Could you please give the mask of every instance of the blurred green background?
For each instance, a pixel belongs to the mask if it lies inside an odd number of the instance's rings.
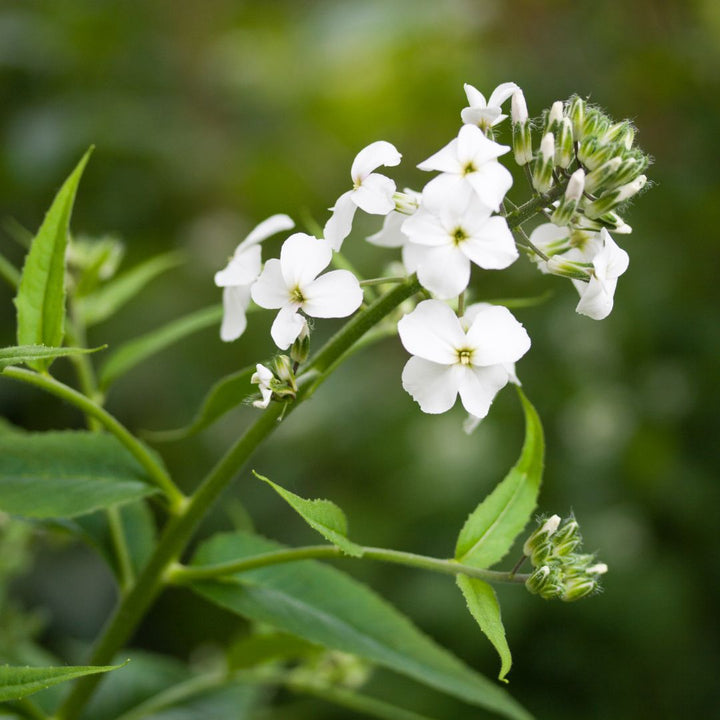
[[[127,242],[126,267],[161,250],[182,249],[190,259],[93,332],[89,342],[114,344],[221,298],[211,279],[253,225],[276,211],[325,221],[327,209],[348,186],[350,163],[359,149],[377,138],[393,142],[404,154],[397,185],[417,187],[428,178],[413,167],[456,135],[467,81],[488,94],[499,82],[513,80],[524,89],[531,115],[576,92],[598,103],[617,119],[631,117],[639,128],[638,143],[656,159],[648,174],[655,186],[626,215],[635,232],[617,238],[631,255],[630,271],[620,280],[614,313],[600,324],[573,313],[577,297],[568,282],[540,276],[522,260],[511,272],[481,278],[479,298],[555,292],[548,304],[516,312],[533,337],[533,348],[517,369],[544,422],[549,443],[541,510],[578,516],[587,542],[610,566],[603,595],[574,605],[545,602],[512,587],[500,591],[514,664],[508,689],[541,719],[711,717],[720,700],[718,489],[718,274],[720,82],[720,5],[713,0],[560,1],[380,0],[323,2],[226,0],[123,2],[79,0],[72,2],[0,2],[0,214],[35,231],[58,186],[90,143],[98,146],[80,188],[73,220],[75,233],[119,235]],[[522,413],[512,391],[502,392],[488,418],[470,438],[461,433],[462,409],[438,417],[422,415],[399,385],[405,352],[393,339],[353,358],[254,458],[251,467],[307,497],[330,497],[346,509],[357,540],[448,557],[465,516],[513,464],[522,440]],[[182,426],[216,378],[271,355],[270,314],[257,315],[242,340],[225,346],[211,329],[140,366],[115,386],[107,406],[133,429]],[[36,568],[17,588],[26,607],[45,607],[44,641],[57,652],[92,637],[112,601],[111,582],[96,557],[74,546],[37,542]],[[454,584],[439,576],[385,566],[342,564],[381,590],[426,630],[489,677],[497,673],[498,660],[470,617]],[[225,636],[228,618],[179,591],[164,596],[136,638],[135,644],[186,658]],[[296,544],[316,541],[309,528],[246,471],[205,529],[230,527],[233,498],[248,508],[259,532]],[[242,407],[189,443],[161,448],[183,486],[190,488],[256,412]],[[77,413],[23,386],[0,382],[0,408],[7,419],[30,428],[82,426]],[[375,685],[440,718],[485,716],[382,675]],[[371,274],[395,257],[360,240],[378,225],[369,219],[345,248],[358,267]],[[316,702],[284,700],[283,718],[352,717]],[[0,344],[14,343],[13,293],[0,287]],[[23,254],[6,233],[0,240],[2,252],[19,263]],[[526,197],[520,181],[509,197]]]

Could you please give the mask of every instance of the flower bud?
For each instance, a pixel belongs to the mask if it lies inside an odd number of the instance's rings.
[[[294,374],[292,370],[292,363],[290,359],[287,355],[277,355],[274,359],[274,368],[276,377],[283,383],[290,384],[294,384],[295,380]]]
[[[562,226],[568,225],[572,219],[584,191],[585,178],[585,174],[582,168],[574,172],[569,179],[565,194],[551,216],[551,220],[555,225]]]
[[[584,126],[585,120],[586,104],[584,100],[578,96],[574,96],[569,100],[569,105],[567,110],[567,114],[572,123],[574,137],[575,141],[581,141],[584,136]]]
[[[585,190],[591,194],[599,190],[603,190],[607,186],[609,182],[617,173],[621,166],[622,162],[620,157],[614,157],[593,170],[586,176],[585,183]]]
[[[580,280],[586,282],[590,280],[593,267],[592,263],[575,262],[566,260],[560,255],[556,255],[548,259],[546,266],[549,273],[575,280]]]
[[[532,177],[534,188],[540,193],[546,193],[551,187],[553,183],[553,176],[555,145],[554,137],[552,133],[546,133],[541,142],[540,149],[534,163]]]
[[[605,135],[606,142],[612,142],[617,143],[629,150],[631,148],[634,141],[635,130],[629,121],[625,120],[611,125]]]
[[[647,181],[646,175],[640,175],[633,181],[605,194],[595,201],[585,205],[584,209],[586,216],[592,219],[597,219],[614,208],[632,197],[643,188]]]
[[[578,157],[583,164],[590,170],[594,170],[609,160],[617,154],[615,146],[611,145],[603,145],[594,137],[586,137],[580,144],[578,151]]]
[[[547,542],[557,529],[562,519],[557,515],[553,515],[544,521],[542,525],[533,532],[528,538],[524,544],[523,549],[523,553],[527,556],[531,556],[534,550],[542,544]]]
[[[520,123],[526,123],[528,120],[528,112],[526,102],[522,91],[519,87],[513,94],[511,98],[511,119],[513,124]]]
[[[310,346],[310,335],[307,322],[306,322],[298,337],[294,342],[290,350],[290,358],[294,363],[301,364],[306,360],[309,354]]]
[[[585,573],[589,575],[600,575],[604,574],[608,572],[608,566],[604,563],[597,563],[585,569]]]
[[[563,590],[561,599],[566,602],[572,602],[578,600],[591,594],[596,590],[598,586],[596,581],[590,578],[579,577],[566,581],[563,585]]]
[[[558,135],[555,153],[555,164],[562,168],[568,168],[574,157],[574,150],[572,126],[571,121],[567,118],[562,118],[558,127]]]
[[[526,587],[532,594],[537,594],[546,599],[551,599],[561,597],[564,592],[564,588],[561,582],[557,569],[547,565],[543,565],[535,570],[525,582]]]
[[[551,107],[547,117],[547,125],[546,132],[556,132],[559,128],[563,118],[563,105],[562,101],[555,101]]]

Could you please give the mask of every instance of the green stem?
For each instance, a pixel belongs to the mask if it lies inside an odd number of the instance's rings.
[[[414,276],[381,297],[370,306],[356,315],[331,338],[310,361],[305,371],[300,375],[297,400],[286,408],[282,403],[271,404],[234,444],[201,483],[193,495],[168,522],[154,552],[139,575],[135,584],[120,602],[94,649],[89,665],[105,665],[123,645],[131,635],[162,588],[167,568],[176,562],[210,507],[229,484],[263,440],[277,428],[279,414],[292,412],[316,385],[313,381],[317,373],[325,373],[359,339],[406,299],[421,288]],[[77,680],[71,692],[58,712],[57,720],[73,720],[78,717],[100,680],[99,675],[90,675]],[[16,374],[25,372],[15,369]]]
[[[388,284],[397,284],[405,282],[408,278],[401,276],[390,276],[388,277],[384,277],[368,279],[359,281],[360,287],[374,286]]]
[[[550,204],[564,193],[567,183],[565,182],[550,189],[547,193],[536,196],[505,216],[510,229],[516,228],[529,219],[540,210]]]
[[[188,567],[177,564],[167,569],[166,578],[168,582],[176,584],[186,584],[196,580],[215,579],[267,566],[309,559],[332,558],[343,558],[348,557],[335,545],[315,545],[296,548],[291,548],[265,553],[249,558],[206,566]],[[362,558],[429,570],[450,575],[465,575],[493,583],[524,583],[529,576],[510,572],[494,571],[467,566],[456,561],[430,557],[402,551],[372,547],[363,547]]]
[[[146,447],[109,413],[92,400],[76,390],[48,375],[12,366],[3,369],[3,375],[38,387],[75,406],[87,415],[96,419],[128,449],[148,473],[151,479],[167,496],[172,512],[178,512],[186,502],[186,498],[173,482],[165,470],[152,455]]]
[[[122,521],[121,510],[116,505],[106,510],[111,539],[117,560],[119,572],[119,583],[121,592],[126,592],[132,585],[134,581],[134,571],[131,560],[126,537]]]

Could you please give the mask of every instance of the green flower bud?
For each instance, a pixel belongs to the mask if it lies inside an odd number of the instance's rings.
[[[590,193],[594,193],[606,189],[619,170],[622,164],[622,159],[616,156],[609,160],[590,172],[586,177],[585,186],[585,190]]]
[[[306,323],[300,334],[294,342],[290,350],[290,357],[292,361],[298,364],[302,364],[308,357],[310,349],[310,335],[308,327]]]
[[[566,226],[571,222],[584,191],[585,183],[585,174],[582,169],[578,169],[571,176],[568,182],[565,194],[551,216],[551,220],[555,225],[562,226]]]
[[[550,132],[554,133],[559,130],[563,117],[563,105],[562,101],[555,101],[552,105],[547,115],[545,133]]]
[[[584,210],[586,216],[592,219],[597,219],[614,208],[632,197],[643,188],[647,181],[646,175],[640,175],[633,181],[605,194],[596,200],[585,205]]]
[[[536,190],[540,193],[545,193],[552,187],[553,181],[553,176],[555,145],[554,137],[552,133],[547,133],[542,139],[539,152],[534,162],[532,175],[533,185]]]
[[[274,374],[281,382],[290,385],[295,385],[295,377],[292,368],[292,363],[290,359],[287,355],[277,355],[274,359],[273,363],[274,365]]]
[[[549,273],[571,279],[586,281],[590,280],[593,269],[593,263],[577,262],[566,260],[561,256],[557,255],[550,258],[545,265]]]
[[[557,529],[560,523],[561,519],[558,515],[553,515],[549,518],[544,520],[542,525],[533,532],[526,540],[523,547],[523,552],[526,556],[531,557],[536,548],[545,544]]]
[[[575,141],[581,141],[584,137],[584,131],[586,107],[586,102],[578,96],[574,96],[570,98],[567,110],[567,115],[572,123],[573,133]]]
[[[562,118],[558,126],[557,135],[557,141],[555,151],[555,164],[564,169],[568,167],[574,158],[574,146],[572,124],[568,118]]]
[[[618,143],[629,150],[631,148],[634,141],[635,130],[629,121],[626,120],[612,125],[605,134],[605,141],[608,142]]]
[[[566,602],[572,602],[578,600],[591,594],[596,590],[598,586],[596,581],[590,578],[576,578],[563,583],[563,589],[561,599]]]

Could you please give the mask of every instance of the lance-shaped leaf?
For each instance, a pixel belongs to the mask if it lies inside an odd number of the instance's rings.
[[[57,194],[37,234],[34,238],[24,264],[15,301],[17,312],[17,345],[44,345],[57,347],[61,345],[64,335],[65,309],[65,259],[70,219],[78,184],[93,148],[89,148]],[[28,363],[36,370],[43,371],[51,364],[53,358],[43,358]]]
[[[102,368],[100,375],[100,383],[102,388],[106,388],[110,385],[119,377],[146,359],[195,332],[219,323],[222,317],[222,306],[218,305],[200,310],[137,338],[125,344],[112,354]]]
[[[535,508],[542,477],[544,452],[544,442],[541,422],[535,410],[519,388],[518,392],[524,411],[526,428],[523,448],[517,463],[500,483],[475,510],[469,517],[459,535],[456,546],[455,559],[464,564],[480,568],[488,568],[504,557],[530,518]]]
[[[91,349],[68,347],[49,347],[38,345],[27,345],[25,346],[13,346],[4,348],[0,348],[0,370],[5,367],[21,363],[25,363],[31,365],[32,361],[40,359],[45,360],[63,356],[92,353],[105,347]]]
[[[0,702],[10,701],[20,699],[51,686],[70,680],[87,675],[102,673],[117,669],[123,665],[109,666],[76,666],[54,667],[16,667],[4,665],[0,667]]]
[[[14,433],[0,435],[0,511],[34,518],[70,517],[138,499],[158,491],[149,483],[145,470],[114,436],[102,433],[65,431],[40,433]]]
[[[346,554],[360,558],[364,552],[361,546],[349,540],[347,536],[347,520],[343,510],[331,501],[324,499],[305,499],[283,488],[261,475],[253,471],[254,476],[270,485],[309,525]]]
[[[183,260],[182,255],[176,252],[170,252],[150,258],[108,282],[96,291],[78,299],[76,306],[81,314],[86,326],[94,325],[112,316],[139,293],[144,287],[156,277],[166,271],[181,264]]]
[[[364,585],[336,569],[313,560],[267,566],[225,577],[220,581],[194,581],[190,586],[197,592],[212,601],[247,618],[268,624],[326,647],[357,655],[474,705],[486,708],[507,717],[525,720],[531,716],[502,689],[472,670],[421,632],[400,612]],[[193,564],[206,565],[234,561],[284,549],[281,545],[257,536],[240,533],[215,536],[199,549]]]
[[[252,376],[256,369],[254,365],[238,371],[223,378],[213,385],[203,401],[202,405],[193,420],[188,426],[174,430],[162,431],[146,431],[144,435],[156,442],[176,441],[194,435],[213,424],[217,420],[231,410],[242,403],[253,391],[253,387],[250,382]]]
[[[469,610],[483,632],[497,650],[501,660],[501,667],[498,678],[504,680],[511,667],[512,662],[510,650],[506,639],[505,630],[502,622],[500,608],[495,592],[491,585],[481,580],[463,575],[458,575],[456,581],[464,596]]]

